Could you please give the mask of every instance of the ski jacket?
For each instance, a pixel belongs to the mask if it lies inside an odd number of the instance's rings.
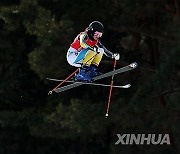
[[[99,40],[91,40],[86,32],[81,32],[81,33],[76,36],[78,37],[76,37],[71,45],[71,47],[77,50],[77,51],[81,51],[82,49],[89,48],[92,50],[94,50],[95,45],[97,47],[103,48],[104,50],[105,55],[108,57],[113,58],[113,53],[108,50],[103,46]]]
[[[87,34],[88,33],[82,32],[78,35],[76,36],[78,37],[76,37],[71,45],[71,47],[77,50],[78,51],[82,50],[82,48],[88,48],[92,49],[95,45],[97,45],[98,40],[90,40],[90,39]]]

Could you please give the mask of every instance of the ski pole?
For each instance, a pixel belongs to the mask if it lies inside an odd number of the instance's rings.
[[[49,91],[48,95],[52,94],[52,92],[62,85],[64,83],[70,78],[77,72],[78,72],[79,68],[77,69],[71,74],[66,78],[59,84],[54,88],[50,91]]]
[[[108,115],[110,106],[111,98],[112,91],[113,83],[114,75],[112,75],[111,83],[109,93],[108,103],[107,106],[106,115],[105,115],[107,119]],[[117,64],[116,59],[114,59],[114,68],[113,66],[114,70],[113,68],[114,71],[116,67],[116,62]]]

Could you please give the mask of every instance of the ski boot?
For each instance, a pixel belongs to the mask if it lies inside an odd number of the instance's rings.
[[[91,82],[92,82],[92,79],[90,75],[89,67],[87,66],[83,66],[82,68],[81,66],[79,73],[76,75],[75,76],[74,80],[77,81]]]
[[[89,69],[91,78],[101,75],[103,73],[98,72],[97,70],[97,66],[92,64],[93,65],[90,65]]]

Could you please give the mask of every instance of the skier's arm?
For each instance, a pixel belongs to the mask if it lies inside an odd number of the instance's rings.
[[[80,40],[80,44],[82,48],[89,48],[93,50],[93,48],[86,43],[86,41],[88,38],[89,37],[85,34],[80,34],[79,38]]]
[[[98,48],[99,47],[104,49],[104,53],[107,57],[112,58],[113,58],[113,53],[107,49],[104,45],[103,46],[99,40],[98,44]]]
[[[118,60],[120,59],[120,54],[118,53],[113,53],[107,49],[106,48],[104,45],[103,46],[99,40],[98,44],[98,48],[99,47],[104,49],[104,53],[107,57]]]

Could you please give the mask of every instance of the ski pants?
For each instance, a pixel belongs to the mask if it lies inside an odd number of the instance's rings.
[[[71,47],[68,50],[66,57],[69,64],[76,67],[81,67],[83,65],[90,66],[92,64],[96,65],[97,66],[98,66],[102,58],[103,54],[103,52],[98,53],[98,54],[94,51],[90,49],[86,48],[88,49],[82,49],[81,51],[77,51],[77,50]]]

